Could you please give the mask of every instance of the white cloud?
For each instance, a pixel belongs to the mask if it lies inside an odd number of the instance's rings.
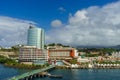
[[[29,23],[35,24],[37,24],[31,21],[23,20],[9,17],[1,16],[0,17],[0,46],[7,47],[12,46],[18,44],[26,44],[27,34],[27,30],[29,26]]]
[[[57,9],[63,12],[67,11],[66,10],[65,8],[61,7],[60,7]]]
[[[92,6],[88,8],[82,10],[78,10],[75,14],[70,16],[68,20],[68,24],[63,26],[63,27],[56,29],[53,28],[52,30],[47,32],[47,36],[46,38],[48,43],[53,42],[57,42],[66,44],[71,45],[79,46],[80,45],[96,45],[101,46],[99,45],[107,46],[116,45],[120,44],[120,9],[119,11],[120,5],[120,1],[112,3],[103,6],[103,7],[96,6]]]
[[[56,19],[57,20],[53,20],[51,23],[51,26],[54,27],[61,27],[62,26],[62,22],[60,20]]]

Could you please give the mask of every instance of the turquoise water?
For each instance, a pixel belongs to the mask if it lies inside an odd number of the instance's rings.
[[[54,69],[56,70],[51,70],[49,73],[57,75],[61,75],[64,77],[60,79],[56,78],[51,78],[47,77],[43,78],[37,78],[32,80],[120,80],[120,69]],[[11,68],[5,67],[2,65],[0,65],[0,80],[7,80],[7,79],[16,75],[21,74],[28,71],[29,70],[21,69]]]
[[[59,66],[63,66],[65,64],[61,61],[58,61],[55,63]],[[52,63],[54,66],[54,61]]]
[[[12,77],[26,72],[29,71],[24,69],[19,69],[6,67],[0,64],[0,80],[7,80]]]

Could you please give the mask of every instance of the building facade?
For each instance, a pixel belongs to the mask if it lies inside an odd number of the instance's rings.
[[[34,46],[24,46],[20,48],[19,51],[19,61],[22,62],[31,62],[44,61],[42,60],[47,61],[48,59],[48,54],[47,50],[41,49],[39,49]]]
[[[115,59],[119,59],[120,61],[120,52],[112,52],[112,55],[111,56]]]
[[[59,46],[55,45],[57,46],[47,46],[48,54],[48,58],[51,59],[62,60],[66,59],[70,59],[78,57],[78,53],[76,49],[71,47],[67,47]]]
[[[74,50],[72,49],[49,49],[48,51],[48,55],[49,59],[62,59],[74,57]]]
[[[63,48],[49,49],[39,49],[35,46],[24,46],[20,48],[19,51],[19,62],[30,62],[40,64],[45,62],[49,60],[62,60],[76,58],[76,49],[72,48]]]
[[[44,31],[43,29],[35,27],[30,26],[28,30],[28,34],[27,45],[30,46],[35,46],[40,49],[44,49],[45,38]]]

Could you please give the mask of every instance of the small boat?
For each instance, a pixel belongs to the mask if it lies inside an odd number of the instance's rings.
[[[60,75],[51,75],[48,77],[53,78],[62,78],[64,76]]]

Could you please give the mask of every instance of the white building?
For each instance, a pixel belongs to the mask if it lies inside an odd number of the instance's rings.
[[[81,62],[80,63],[84,62],[88,62],[91,61],[87,58],[81,58],[81,56],[79,56],[79,59],[78,57],[77,62]]]
[[[24,46],[20,48],[19,51],[19,61],[22,62],[29,62],[42,61],[42,60],[47,61],[48,59],[48,54],[47,50],[41,49],[39,49],[34,46]]]
[[[112,57],[115,58],[120,58],[120,52],[112,52]]]

